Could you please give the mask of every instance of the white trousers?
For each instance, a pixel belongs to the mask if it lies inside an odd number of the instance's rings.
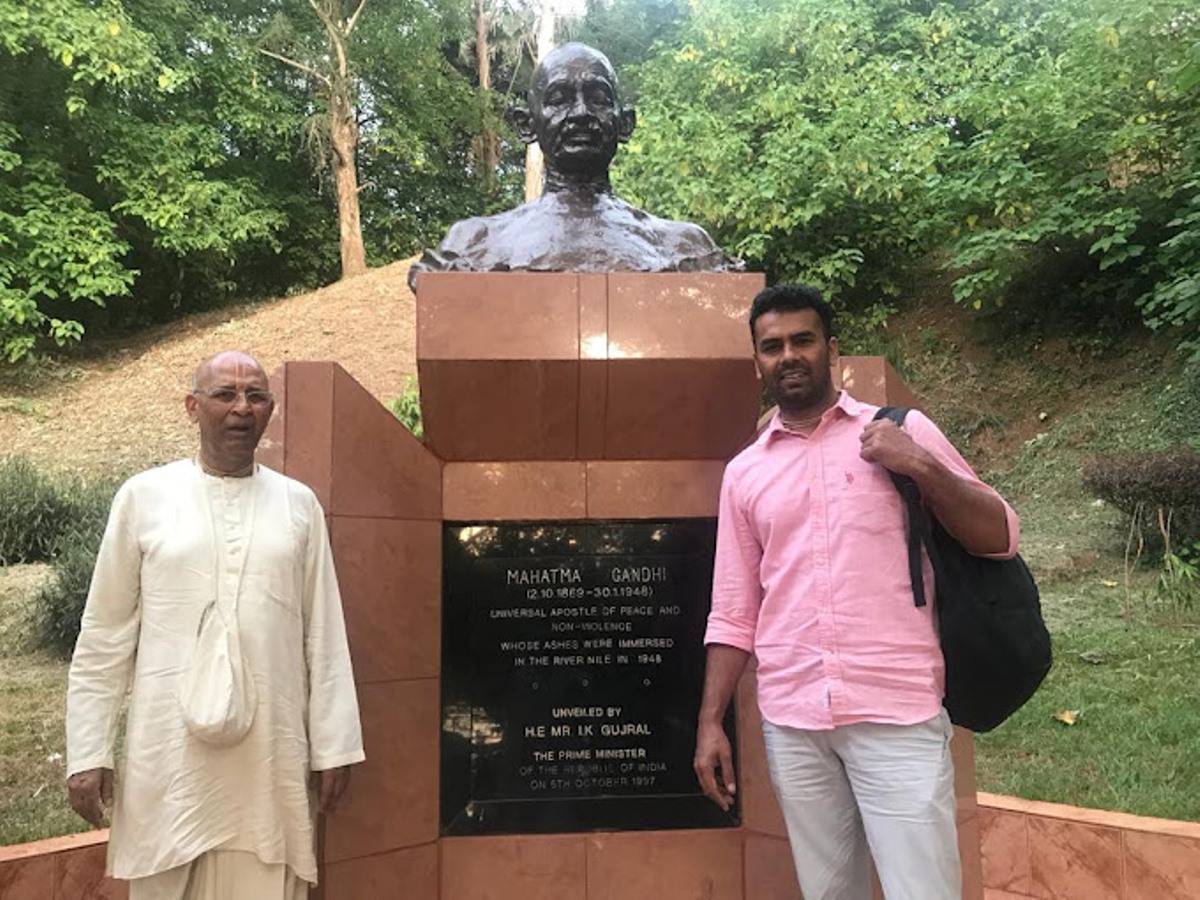
[[[269,865],[261,862],[254,853],[232,850],[211,850],[189,863],[151,876],[129,880],[129,900],[306,900],[309,894],[309,884],[298,877],[284,864]]]
[[[763,722],[769,769],[788,832],[800,886],[805,900],[871,900],[870,862],[873,856],[886,900],[961,900],[961,871],[957,842],[953,765],[949,745],[953,728],[944,710],[937,718],[910,726],[859,723],[826,731],[804,731]]]

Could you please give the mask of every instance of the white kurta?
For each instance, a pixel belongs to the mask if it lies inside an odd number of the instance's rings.
[[[308,773],[360,762],[365,757],[342,609],[323,512],[310,488],[260,465],[245,479],[206,476],[193,461],[184,460],[134,476],[117,491],[97,562],[69,675],[67,718],[68,774],[113,765],[120,708],[131,687],[123,757],[118,767],[109,849],[109,874],[124,879],[143,877],[182,865],[217,847],[253,852],[266,864],[284,863],[305,881],[317,882]],[[224,749],[199,742],[184,727],[177,697],[195,644],[200,615],[219,590],[221,607],[232,608],[235,593],[242,648],[258,690],[254,724],[242,742]]]

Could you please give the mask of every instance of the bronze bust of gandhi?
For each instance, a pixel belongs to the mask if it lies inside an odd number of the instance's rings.
[[[511,110],[512,120],[523,143],[539,142],[545,158],[545,193],[539,198],[497,215],[471,218],[455,223],[436,250],[429,250],[410,270],[409,283],[415,287],[417,273],[424,271],[568,271],[591,272],[626,271],[720,271],[740,268],[740,263],[725,256],[702,227],[691,223],[661,219],[635,207],[612,194],[608,171],[619,144],[628,141],[636,122],[634,109],[621,105],[615,71],[603,53],[581,43],[567,43],[550,52],[535,69],[528,96],[529,108]]]

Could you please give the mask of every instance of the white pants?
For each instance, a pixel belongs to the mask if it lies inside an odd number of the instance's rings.
[[[231,850],[212,850],[189,863],[154,875],[130,880],[129,885],[129,900],[307,900],[310,886],[283,864],[269,865],[261,862],[254,853]]]
[[[952,727],[944,710],[937,718],[910,726],[859,723],[826,731],[804,731],[763,722],[769,770],[787,827],[800,886],[805,900],[868,900],[871,896],[870,860],[873,856],[886,900],[961,900],[961,871],[957,842],[953,765],[949,745]]]

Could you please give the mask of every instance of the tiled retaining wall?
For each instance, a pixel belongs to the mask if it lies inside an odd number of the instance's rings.
[[[983,873],[986,900],[1197,900],[1200,896],[1200,824],[1143,817],[1019,799],[980,792],[977,800],[982,843]]]
[[[0,900],[126,900],[128,893],[125,883],[104,877],[108,831],[102,830],[0,848]]]
[[[1195,900],[1200,897],[1200,823],[1163,820],[979,793],[978,812],[982,835],[983,875],[987,900]],[[0,848],[0,900],[126,900],[124,884],[103,878],[106,830]]]

